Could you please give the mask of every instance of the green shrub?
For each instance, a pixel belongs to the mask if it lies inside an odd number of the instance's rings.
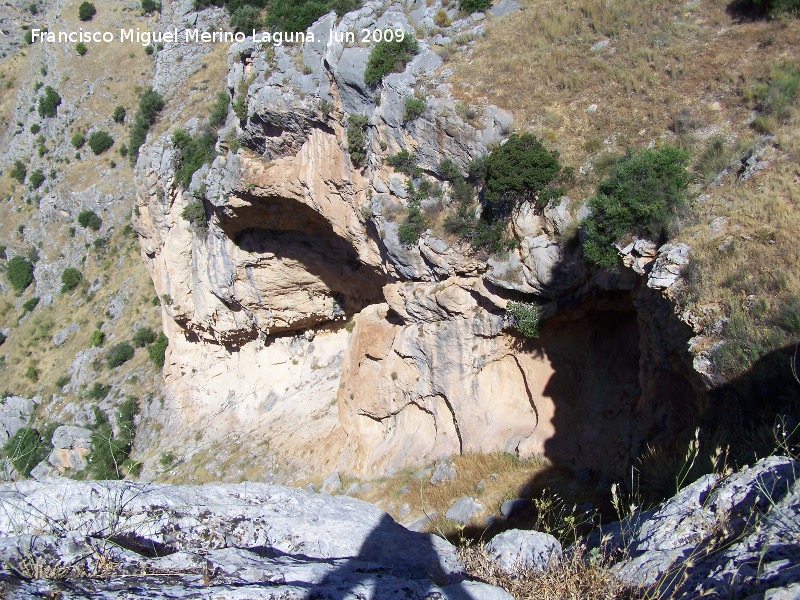
[[[616,264],[617,254],[613,244],[627,234],[647,237],[660,243],[667,236],[667,229],[685,203],[687,188],[690,178],[686,169],[688,154],[674,147],[667,146],[654,150],[647,149],[627,154],[611,166],[609,174],[598,186],[596,195],[589,200],[590,216],[583,221],[585,231],[584,254],[589,264],[609,268]]]
[[[86,45],[82,42],[78,42],[75,46],[76,53],[80,56],[84,56],[87,52],[88,50]]]
[[[88,391],[87,395],[90,399],[97,400],[102,400],[110,393],[111,389],[111,385],[104,385],[96,381]]]
[[[487,10],[491,5],[491,0],[459,0],[459,7],[462,12],[470,14],[477,12],[483,12]]]
[[[460,177],[463,178],[461,171],[455,163],[450,158],[443,158],[440,162],[437,168],[437,172],[440,178],[447,181],[453,181]]]
[[[97,11],[95,6],[91,3],[84,1],[79,7],[78,15],[80,20],[84,22],[92,20],[95,15]]]
[[[175,147],[181,151],[175,174],[175,180],[181,184],[184,189],[188,189],[193,175],[198,170],[206,163],[213,161],[216,155],[215,147],[216,137],[206,131],[192,137],[186,130],[178,129],[173,133],[172,141]]]
[[[138,404],[135,398],[130,397],[119,406],[117,414],[117,422],[118,436],[113,436],[113,429],[106,416],[99,408],[95,408],[95,424],[91,436],[92,448],[87,457],[90,475],[96,480],[108,480],[124,478],[124,467],[131,451],[135,434],[134,418],[138,411]]]
[[[155,338],[155,334],[150,328],[144,327],[139,327],[136,331],[132,337],[132,341],[133,345],[140,348],[148,345],[154,342]]]
[[[444,9],[439,9],[436,13],[434,17],[434,22],[436,26],[441,28],[445,27],[449,27],[451,24],[451,20],[448,15]]]
[[[199,198],[193,198],[184,208],[181,213],[181,216],[189,222],[194,227],[203,231],[207,230],[208,224],[203,200]]]
[[[268,7],[267,16],[267,24],[272,30],[281,31],[306,31],[317,19],[333,10],[340,16],[347,12],[357,9],[363,4],[363,0],[296,0],[289,2],[282,0],[271,0],[264,4]],[[253,4],[261,7],[261,2],[249,0],[248,4]],[[234,4],[237,0],[227,0],[228,7]]]
[[[9,173],[10,176],[21,184],[24,184],[27,174],[27,168],[24,162],[20,160],[16,160],[12,168]]]
[[[33,468],[48,457],[52,449],[51,438],[59,424],[55,423],[45,425],[41,432],[36,429],[27,427],[19,430],[9,439],[3,447],[3,451],[13,465],[16,471],[27,478]]]
[[[55,383],[56,388],[58,389],[62,389],[71,382],[71,378],[66,375],[62,375],[64,376],[59,377]]]
[[[87,139],[80,133],[75,133],[72,137],[70,141],[71,145],[77,149],[79,149],[83,147]]]
[[[209,116],[209,124],[213,127],[219,127],[225,123],[227,117],[230,100],[229,94],[225,90],[221,90],[217,94],[214,105],[212,107]]]
[[[165,362],[165,352],[169,342],[168,339],[163,332],[160,332],[153,343],[147,347],[148,356],[155,365],[160,368],[164,366]]]
[[[770,70],[768,82],[754,85],[754,93],[757,109],[768,115],[772,116],[781,123],[788,122],[795,109],[800,91],[800,67],[786,62],[782,62],[772,66]]]
[[[146,54],[149,56],[153,54],[155,51],[155,47],[152,45],[146,45],[144,49]]]
[[[34,190],[39,188],[45,180],[46,178],[42,171],[39,168],[30,174],[29,181],[30,190]]]
[[[415,154],[411,153],[404,149],[396,154],[388,156],[386,160],[387,164],[393,167],[398,171],[412,177],[416,175],[417,167],[417,158]]]
[[[29,29],[25,31],[24,35],[24,39],[27,44],[30,45],[33,43],[33,38],[32,31]]]
[[[23,375],[32,382],[37,382],[41,373],[41,372],[37,365],[33,360],[28,365]]]
[[[112,118],[114,122],[119,123],[123,123],[127,115],[125,107],[119,105],[115,107],[115,108],[112,114]]]
[[[414,199],[408,203],[408,212],[404,220],[398,227],[398,239],[405,245],[410,246],[416,243],[427,226],[425,216],[421,209],[420,200]]]
[[[90,347],[98,347],[102,346],[105,340],[105,334],[97,328],[92,334],[90,338]]]
[[[538,304],[533,303],[509,301],[506,308],[506,315],[511,326],[526,338],[537,338],[540,334],[540,325],[542,319],[541,308]]]
[[[114,368],[119,366],[131,359],[134,355],[134,349],[129,342],[120,342],[110,348],[106,357],[109,368]]]
[[[149,88],[140,96],[139,107],[135,116],[129,139],[129,158],[132,165],[135,165],[138,158],[140,147],[144,144],[148,130],[155,121],[158,115],[164,107],[164,100],[162,96],[151,88]]]
[[[555,185],[562,177],[562,169],[557,151],[548,151],[535,136],[527,132],[521,135],[512,134],[504,144],[493,149],[484,161],[485,177],[485,199],[495,216],[508,216],[512,209],[523,202],[532,202],[542,210],[552,199],[562,196],[564,189]]]
[[[98,155],[112,147],[114,143],[113,138],[106,132],[101,130],[92,133],[87,140],[90,147],[95,155]]]
[[[364,76],[366,85],[376,85],[380,83],[384,76],[392,72],[401,72],[418,51],[418,43],[416,38],[407,32],[402,41],[380,41],[374,45],[369,55]]]
[[[405,101],[404,114],[403,119],[404,123],[414,120],[422,116],[425,110],[425,102],[422,100],[414,96],[408,96]]]
[[[35,123],[30,126],[30,131],[33,135],[38,134],[41,129],[40,125],[37,123]]]
[[[61,103],[61,96],[50,86],[46,86],[44,95],[39,98],[38,105],[38,114],[42,117],[56,117],[58,107]]]
[[[13,289],[19,294],[27,288],[33,281],[33,265],[26,259],[20,256],[14,256],[7,262],[6,269],[6,276]]]
[[[778,19],[786,15],[791,16],[796,16],[800,15],[800,0],[741,0],[730,5],[735,7],[740,11],[745,12],[749,12],[755,16],[766,17],[770,19]]]
[[[253,30],[259,31],[262,26],[261,12],[257,7],[244,5],[237,8],[231,16],[229,24],[234,31],[238,32],[242,32],[249,36]]]
[[[91,210],[83,210],[78,215],[77,219],[79,224],[82,226],[96,231],[100,229],[102,221],[101,217]]]
[[[63,270],[61,278],[62,282],[61,292],[66,293],[72,291],[82,282],[83,278],[82,273],[78,270],[72,267],[68,267]]]
[[[24,303],[23,303],[22,307],[24,312],[32,312],[40,302],[40,298],[36,297],[32,297]]]
[[[2,346],[6,340],[7,338],[5,334],[1,332],[0,333],[0,346]]]
[[[162,6],[160,2],[156,2],[156,0],[142,0],[141,5],[143,14],[148,15],[154,12],[159,12],[162,10]]]
[[[233,102],[232,107],[234,113],[240,121],[244,121],[247,116],[247,109],[246,94],[238,94]]]
[[[366,139],[368,120],[366,115],[354,114],[348,115],[346,137],[347,135],[348,152],[354,166],[361,168],[365,166],[367,157]]]

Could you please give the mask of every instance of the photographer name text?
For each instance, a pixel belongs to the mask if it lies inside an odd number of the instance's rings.
[[[367,44],[380,42],[403,41],[407,34],[402,28],[386,29],[363,29],[357,32],[330,30],[326,36],[319,35],[310,30],[302,32],[260,31],[253,30],[249,37],[245,33],[220,30],[212,31],[193,29],[154,31],[135,29],[120,29],[117,33],[85,30],[52,32],[47,30],[33,28],[31,32],[32,43],[135,43],[146,47],[155,44],[180,43],[225,43],[242,42],[252,36],[254,42],[276,46],[292,44],[314,43],[323,38],[327,46],[338,44]]]

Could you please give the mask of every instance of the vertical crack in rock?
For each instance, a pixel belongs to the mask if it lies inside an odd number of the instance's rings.
[[[536,422],[534,429],[539,426],[539,412],[531,392],[526,373],[519,360],[516,355],[512,354],[511,355],[520,371],[522,378],[526,395],[536,418]]]

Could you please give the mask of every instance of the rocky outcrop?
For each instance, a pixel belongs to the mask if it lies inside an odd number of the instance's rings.
[[[645,442],[670,433],[672,395],[659,400],[654,394],[677,368],[673,394],[691,393],[678,406],[690,405],[695,389],[683,365],[681,341],[671,344],[653,316],[657,299],[633,273],[594,274],[586,269],[576,248],[558,240],[578,225],[565,197],[541,213],[526,206],[514,215],[512,227],[520,247],[488,262],[457,242],[425,231],[416,245],[401,244],[397,226],[410,200],[408,177],[387,166],[385,158],[404,149],[415,154],[419,174],[446,193],[422,202],[432,213],[447,208],[449,184],[436,174],[441,159],[448,158],[462,169],[506,134],[513,117],[494,106],[481,107],[474,119],[461,118],[432,39],[420,37],[418,54],[401,73],[391,73],[374,89],[363,83],[368,49],[340,43],[325,44],[329,35],[383,27],[424,28],[442,6],[439,1],[412,8],[373,0],[338,20],[331,14],[314,24],[315,41],[265,50],[251,40],[230,47],[227,90],[247,108],[230,114],[218,134],[217,159],[197,172],[186,191],[174,179],[177,154],[166,134],[142,149],[137,169],[138,211],[134,224],[158,294],[165,301],[164,328],[170,339],[165,372],[170,394],[158,419],[188,468],[202,458],[194,449],[198,440],[245,434],[252,444],[269,445],[264,464],[316,470],[369,477],[405,466],[419,466],[447,455],[501,450],[526,457],[538,453],[564,458],[576,469],[606,470],[605,465],[624,466]],[[504,307],[522,294],[546,303],[545,316],[557,315],[539,342],[527,342],[510,333]],[[346,144],[349,115],[366,116],[364,167],[355,164]],[[194,228],[180,214],[194,200],[202,200],[208,220],[208,231]],[[477,15],[455,21],[447,35],[480,35],[485,18]],[[426,99],[422,116],[407,120],[404,102],[414,94]],[[152,466],[155,457],[138,447],[139,456]],[[185,126],[198,132],[203,126],[194,119]],[[503,2],[502,12],[515,9],[514,2]],[[659,271],[675,272],[671,262]]]
[[[176,486],[122,482],[78,482],[54,479],[0,487],[4,509],[0,515],[0,594],[11,599],[51,594],[63,598],[95,597],[102,598],[208,598],[212,597],[298,599],[313,597],[360,598],[430,598],[508,600],[512,597],[499,588],[467,580],[452,545],[435,536],[408,531],[374,506],[348,497],[332,497],[264,484]]]
[[[681,598],[712,597],[759,598],[795,598],[800,590],[800,542],[798,536],[800,529],[800,462],[783,457],[770,457],[727,477],[706,476],[683,489],[657,509],[645,512],[637,512],[623,523],[615,523],[602,530],[605,551],[624,550],[626,558],[614,567],[614,574],[633,586],[656,588],[658,597]],[[595,542],[602,536],[595,534]]]

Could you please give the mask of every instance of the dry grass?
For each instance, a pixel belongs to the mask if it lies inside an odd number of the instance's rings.
[[[713,130],[727,134],[742,128],[750,107],[742,103],[742,92],[775,58],[792,56],[800,28],[799,21],[735,23],[725,12],[726,1],[696,3],[691,7],[662,0],[603,2],[595,0],[556,2],[550,0],[523,0],[523,10],[488,24],[485,39],[478,41],[472,54],[461,53],[453,63],[456,70],[454,92],[471,104],[493,103],[514,111],[517,129],[535,131],[560,151],[567,165],[590,166],[597,154],[648,144],[668,130],[682,109],[691,115],[691,120],[702,125],[704,135]],[[603,39],[611,41],[606,47],[593,51],[592,46]],[[593,115],[586,110],[594,103],[598,108]],[[590,191],[584,185],[577,192]]]
[[[589,553],[581,546],[575,547],[560,560],[553,561],[543,570],[535,570],[528,568],[520,568],[511,576],[494,563],[482,547],[475,545],[471,545],[458,550],[469,577],[502,587],[518,600],[534,599],[539,600],[630,600],[643,597],[616,578],[611,571],[612,561],[606,558]]]

